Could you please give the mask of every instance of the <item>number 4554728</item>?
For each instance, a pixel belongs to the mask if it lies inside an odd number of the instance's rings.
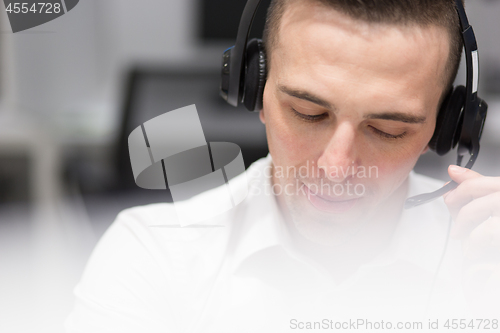
[[[444,325],[445,328],[454,330],[461,329],[493,329],[495,330],[499,328],[499,324],[498,319],[473,319],[469,320],[463,319],[457,320],[459,319],[448,319]]]
[[[16,13],[14,14],[21,13],[42,13],[47,14],[56,13],[56,14],[61,12],[61,4],[59,3],[51,4],[53,3],[33,3],[30,7],[28,3],[9,3],[5,10],[9,13]]]

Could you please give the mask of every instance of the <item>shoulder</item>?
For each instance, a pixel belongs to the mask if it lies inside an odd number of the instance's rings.
[[[97,244],[88,261],[83,275],[74,291],[76,298],[74,310],[66,322],[67,332],[150,332],[181,331],[181,327],[187,325],[179,322],[194,304],[200,301],[200,295],[194,291],[216,274],[224,257],[223,253],[224,243],[228,240],[226,228],[192,228],[179,226],[173,205],[165,203],[132,208],[122,211]]]
[[[154,216],[171,217],[171,210],[168,204],[162,204],[128,209],[120,213],[96,245],[87,263],[82,277],[74,290],[76,298],[74,310],[66,321],[66,331],[71,332],[136,332],[146,325],[149,332],[160,332],[159,327],[167,327],[173,330],[177,329],[174,318],[176,314],[163,301],[166,297],[171,299],[175,295],[169,287],[177,283],[169,272],[175,272],[174,259],[164,256],[170,252],[163,251],[157,237],[148,225],[154,220]],[[145,303],[165,313],[163,318],[157,316],[156,312],[143,306]]]

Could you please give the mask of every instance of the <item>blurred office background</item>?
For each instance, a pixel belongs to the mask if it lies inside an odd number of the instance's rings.
[[[241,146],[246,165],[267,153],[265,131],[256,114],[229,106],[218,95],[220,56],[225,49],[233,44],[244,0],[105,0],[86,0],[62,17],[30,30],[12,34],[5,11],[0,11],[0,332],[62,332],[64,319],[72,309],[73,301],[72,289],[80,277],[91,250],[120,210],[128,207],[171,200],[168,191],[150,191],[135,188],[125,143],[129,132],[143,122],[165,112],[196,103],[207,141],[231,141]],[[500,176],[500,23],[500,0],[468,0],[467,10],[478,39],[481,59],[480,94],[490,105],[481,152],[474,169],[487,175]],[[446,167],[456,159],[453,153],[444,158],[428,152],[416,166],[417,171],[446,180]],[[264,0],[251,35],[260,36],[263,25],[263,18],[268,0]],[[463,67],[457,81],[464,82]]]

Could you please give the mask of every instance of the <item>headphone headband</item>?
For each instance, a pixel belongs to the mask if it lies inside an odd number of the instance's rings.
[[[477,97],[479,74],[479,64],[477,43],[473,29],[470,25],[461,0],[455,0],[456,8],[460,21],[462,37],[465,52],[467,73],[466,82],[466,93],[464,109],[464,117],[463,126],[459,142],[458,153],[462,157],[468,152],[471,156],[466,167],[471,168],[475,161],[479,150],[479,139],[474,134],[474,126],[479,108],[479,100]]]

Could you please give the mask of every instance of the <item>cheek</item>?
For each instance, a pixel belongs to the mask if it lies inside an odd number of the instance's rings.
[[[389,194],[396,190],[404,181],[407,177],[409,173],[413,168],[418,158],[419,154],[416,150],[415,152],[407,152],[396,154],[386,155],[383,159],[379,159],[377,164],[378,174],[378,178],[376,181],[380,190]]]
[[[304,133],[293,127],[290,120],[290,116],[286,114],[286,110],[282,110],[278,102],[270,96],[270,98],[264,99],[264,105],[266,125],[266,133],[270,152],[276,165],[297,165],[304,161],[312,159],[315,156],[312,147],[318,146],[310,143],[314,142],[313,133]]]
[[[411,164],[406,160],[399,161],[384,161],[378,165],[379,177],[385,180],[398,181],[401,177],[405,178],[408,173],[412,168]]]

